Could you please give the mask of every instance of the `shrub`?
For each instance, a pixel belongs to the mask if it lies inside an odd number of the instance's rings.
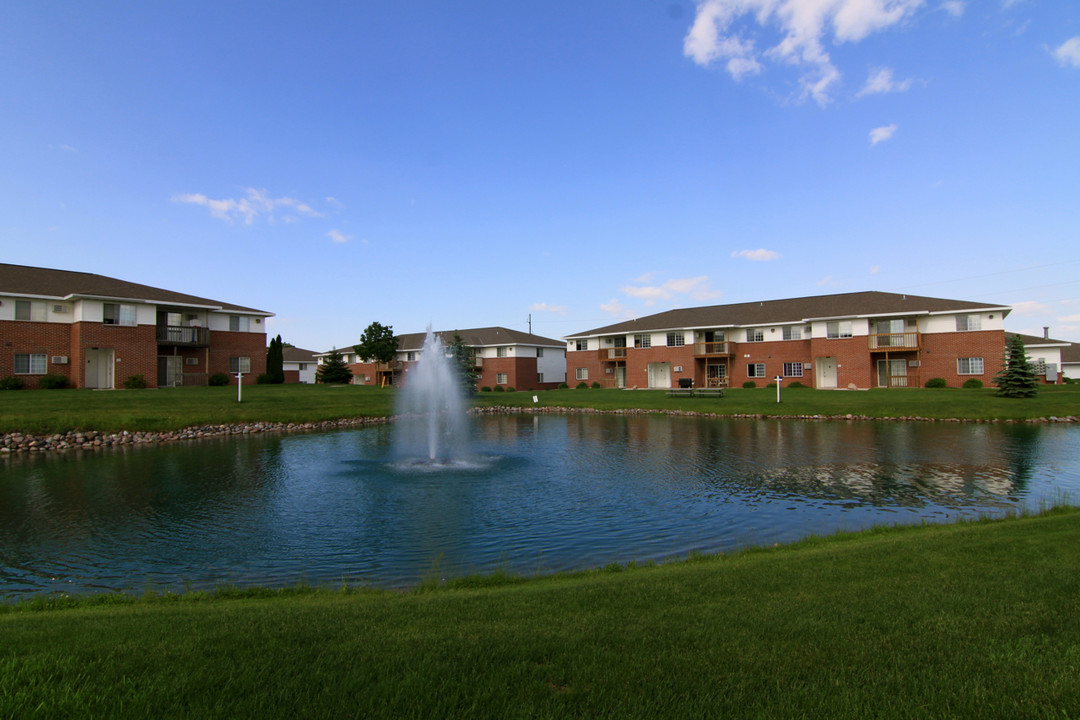
[[[805,388],[808,387],[799,381],[793,381],[786,387],[791,388]]]
[[[122,381],[123,387],[127,389],[146,389],[146,383],[144,375],[140,374],[136,374],[127,377]]]
[[[256,383],[259,384],[275,384],[276,382],[275,377],[268,373],[262,373],[257,376]]]
[[[505,392],[505,388],[504,387],[500,385],[496,385],[493,389],[494,392]]]
[[[489,386],[484,386],[480,388],[481,393],[482,392],[491,392],[492,388]]]
[[[926,381],[925,386],[927,388],[947,388],[947,383],[944,378],[936,377],[937,378],[932,378]]]
[[[20,378],[13,375],[10,375],[0,379],[0,390],[19,390],[25,388],[25,382]]]
[[[516,392],[516,389],[512,386],[506,386],[505,391],[509,393],[512,392]]]
[[[766,388],[775,389],[776,387],[776,383],[774,382],[770,382],[765,386]]]
[[[984,385],[982,381],[976,378],[970,378],[963,383],[962,387],[965,389],[981,389]]]
[[[562,382],[558,384],[557,388],[560,389],[568,389],[568,385],[566,382]]]
[[[219,372],[211,375],[208,379],[208,386],[224,386],[229,385],[230,379],[228,374]]]
[[[756,382],[752,380],[748,380],[741,385],[745,389],[756,388],[757,386]]]
[[[591,386],[594,389],[600,389],[602,388],[601,384],[597,381],[594,381]]]
[[[586,382],[582,381],[580,382],[579,382],[575,388],[576,389],[580,390],[581,389],[588,389],[588,386]]]
[[[69,379],[65,376],[56,374],[48,374],[42,376],[39,381],[39,387],[42,389],[64,389],[69,387],[70,385]]]

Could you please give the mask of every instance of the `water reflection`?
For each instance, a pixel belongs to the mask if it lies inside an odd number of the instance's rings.
[[[407,585],[436,570],[442,575],[506,570],[535,573],[723,550],[882,523],[932,521],[1003,511],[1076,495],[1080,481],[1080,430],[1063,426],[707,420],[658,416],[498,416],[477,419],[470,463],[433,471],[395,463],[386,426],[323,434],[222,439],[160,447],[125,447],[94,453],[7,458],[0,462],[0,598],[61,591],[179,589],[229,583],[288,584],[298,582]]]

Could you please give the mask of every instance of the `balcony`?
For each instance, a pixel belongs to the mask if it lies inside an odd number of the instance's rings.
[[[625,361],[627,357],[627,347],[613,347],[615,348],[601,349],[598,352],[598,357],[601,362],[610,362]]]
[[[391,361],[393,362],[386,363],[382,362],[376,363],[376,372],[393,372],[400,371],[403,366],[403,361]]]
[[[724,341],[718,342],[701,342],[695,343],[694,350],[695,357],[724,356],[732,356],[735,352],[735,347],[736,343]]]
[[[209,330],[205,327],[190,327],[157,325],[156,330],[157,343],[163,345],[169,345],[195,347],[209,347]]]
[[[870,352],[911,351],[920,349],[920,332],[906,332],[903,333],[872,334],[868,336],[869,348]]]

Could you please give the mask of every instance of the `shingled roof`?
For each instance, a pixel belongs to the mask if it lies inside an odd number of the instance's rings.
[[[96,274],[0,263],[0,295],[67,300],[86,298],[116,299],[167,305],[176,305],[272,316],[270,312],[148,286]]]
[[[435,332],[439,336],[444,345],[450,346],[456,333],[467,347],[484,347],[513,345],[517,344],[530,346],[563,348],[566,344],[561,340],[535,335],[502,327],[485,327]],[[398,351],[417,351],[422,349],[427,333],[398,334]],[[352,345],[345,344],[341,348],[351,348]],[[329,351],[320,354],[326,355]]]
[[[816,319],[851,318],[895,315],[904,316],[935,313],[1000,311],[1005,315],[1012,310],[1008,307],[962,300],[956,300],[872,291],[763,301],[671,310],[570,335],[567,339],[605,335],[681,329],[739,327],[805,322]]]

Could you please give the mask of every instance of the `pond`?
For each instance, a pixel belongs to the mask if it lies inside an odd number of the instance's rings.
[[[8,458],[0,463],[0,602],[50,593],[179,591],[229,585],[342,584],[401,588],[428,579],[498,571],[529,575],[732,550],[883,524],[942,522],[1072,502],[1080,495],[1080,427],[1035,425],[697,419],[688,417],[592,415],[514,415],[473,418],[466,460],[448,466],[396,462],[388,426],[317,434],[251,436],[159,446]]]

